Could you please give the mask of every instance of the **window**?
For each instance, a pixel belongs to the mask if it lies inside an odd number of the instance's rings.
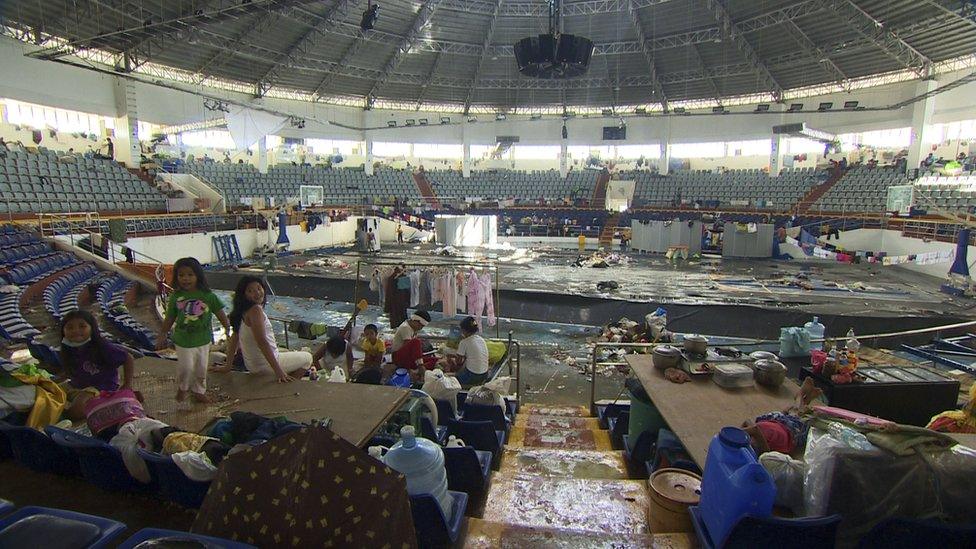
[[[305,140],[306,144],[313,154],[326,155],[340,154],[343,155],[352,155],[354,150],[358,148],[361,143],[357,141],[347,140],[334,140],[310,138]],[[270,141],[268,146],[271,147]],[[374,145],[374,153],[375,151],[375,143]]]
[[[629,160],[643,157],[647,159],[659,159],[661,155],[661,146],[658,144],[646,144],[644,145],[623,145],[617,146],[617,157],[621,159],[625,159]]]
[[[410,153],[410,143],[384,142],[374,142],[372,146],[373,155],[377,157],[407,157]]]
[[[560,153],[560,146],[533,146],[513,145],[513,158],[519,160],[557,160]]]
[[[925,135],[925,142],[928,144],[937,144],[952,140],[969,140],[976,139],[976,120],[965,120],[933,125]]]
[[[27,126],[38,129],[52,128],[58,131],[72,133],[100,134],[101,130],[100,123],[104,119],[106,128],[114,128],[114,119],[86,113],[31,104],[9,99],[5,99],[7,114],[7,120],[10,124]]]
[[[747,141],[735,141],[727,143],[727,152],[728,156],[768,156],[771,152],[771,140],[751,140]]]
[[[824,144],[816,141],[804,138],[787,138],[786,140],[785,154],[795,155],[800,154],[823,154],[825,148]]]
[[[893,129],[864,132],[860,134],[860,144],[872,147],[885,148],[901,148],[909,146],[911,138],[911,129],[907,127]]]
[[[725,156],[725,143],[719,142],[708,142],[706,143],[676,143],[671,145],[671,156],[677,158],[716,158]]]
[[[182,134],[182,141],[185,146],[220,149],[235,149],[235,144],[229,132],[217,130],[210,130],[206,131],[187,132]]]
[[[418,158],[439,159],[461,159],[463,155],[463,145],[459,144],[439,144],[417,143],[414,146],[414,157]]]

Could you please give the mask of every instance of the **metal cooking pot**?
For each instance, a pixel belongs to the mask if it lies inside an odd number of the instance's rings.
[[[774,353],[767,351],[763,351],[755,351],[749,354],[750,357],[755,360],[767,360],[778,361],[779,357]]]
[[[669,368],[680,366],[681,357],[681,353],[678,348],[670,345],[662,345],[654,348],[652,352],[652,359],[654,367],[663,370]]]
[[[780,362],[772,360],[756,360],[755,365],[754,378],[756,382],[762,385],[770,387],[778,387],[782,385],[785,380],[787,372],[787,367]]]
[[[683,339],[683,345],[685,350],[698,355],[704,355],[707,351],[708,339],[702,335],[694,334],[686,334]]]

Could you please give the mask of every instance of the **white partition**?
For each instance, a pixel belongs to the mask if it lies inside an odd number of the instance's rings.
[[[497,216],[489,215],[437,215],[435,221],[437,243],[441,245],[460,246],[478,246],[497,243]]]
[[[655,253],[666,253],[671,247],[687,247],[690,255],[701,253],[702,223],[699,221],[662,221],[656,220],[644,222],[633,220],[631,225],[632,233],[631,246],[633,250]]]
[[[754,225],[754,232],[747,228],[742,230],[743,224],[731,223],[724,223],[722,257],[759,258],[772,258],[774,226],[770,224],[744,224],[747,226]]]

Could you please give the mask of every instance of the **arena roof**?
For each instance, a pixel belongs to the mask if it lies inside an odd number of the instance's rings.
[[[745,96],[781,100],[797,89],[848,90],[851,83],[875,75],[899,73],[924,78],[938,63],[976,54],[976,18],[968,2],[927,0],[563,0],[563,31],[589,37],[597,46],[587,75],[572,80],[538,80],[519,75],[512,46],[521,37],[545,32],[549,8],[544,0],[378,0],[379,14],[374,30],[359,29],[366,0],[26,0],[0,3],[4,28],[36,46],[30,56],[50,60],[94,50],[114,55],[121,71],[149,65],[177,69],[201,82],[234,82],[253,94],[328,101],[344,97],[365,106],[430,107],[449,105],[456,109],[520,110],[581,105],[600,108],[642,105],[665,110],[669,104],[700,100],[721,102]]]

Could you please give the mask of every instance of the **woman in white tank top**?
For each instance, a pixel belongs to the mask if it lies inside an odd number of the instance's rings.
[[[235,291],[230,319],[234,331],[228,342],[227,361],[224,370],[229,370],[239,348],[243,357],[245,366],[249,372],[274,374],[279,382],[289,382],[301,377],[312,364],[312,354],[304,351],[279,351],[271,323],[263,308],[266,303],[267,290],[263,281],[259,278],[251,276],[243,276],[239,282]]]

